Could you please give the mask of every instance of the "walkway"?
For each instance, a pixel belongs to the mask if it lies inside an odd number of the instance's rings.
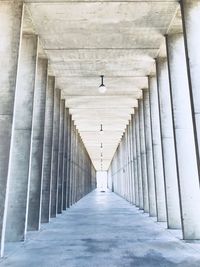
[[[118,196],[109,192],[103,193],[96,191],[85,197],[70,209],[55,219],[49,224],[43,226],[40,232],[29,234],[26,242],[19,245],[10,245],[9,250],[7,247],[6,258],[0,261],[0,266],[25,267],[82,267],[127,267],[131,266],[166,267],[178,266],[183,267],[200,267],[200,244],[190,244],[179,240],[175,235],[176,231],[170,231],[165,229],[165,224],[155,222],[154,218],[149,218],[148,215],[143,213]]]

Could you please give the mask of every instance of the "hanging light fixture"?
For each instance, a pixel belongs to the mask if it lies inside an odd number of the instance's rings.
[[[102,135],[104,133],[103,129],[103,125],[101,123],[100,128],[100,134]]]
[[[103,82],[104,76],[104,75],[99,76],[101,77],[101,84],[98,89],[101,94],[102,92],[102,94],[106,92],[107,89],[105,85],[104,84],[104,80]]]
[[[103,152],[103,144],[101,142],[100,151]]]

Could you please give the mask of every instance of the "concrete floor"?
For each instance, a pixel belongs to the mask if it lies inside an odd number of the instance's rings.
[[[7,245],[5,258],[0,260],[0,266],[26,267],[39,266],[58,267],[62,266],[69,267],[110,267],[114,266],[119,267],[138,266],[159,267],[186,266],[191,267],[200,266],[200,244],[188,243],[180,240],[180,231],[167,231],[165,223],[157,223],[154,218],[149,218],[148,215],[143,213],[118,196],[110,192],[102,193],[97,190],[89,194],[70,209],[59,216],[50,223],[43,225],[41,231],[29,233],[27,241],[20,244],[11,244]]]

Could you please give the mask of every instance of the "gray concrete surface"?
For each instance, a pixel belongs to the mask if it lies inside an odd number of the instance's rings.
[[[51,195],[50,206],[51,208],[50,217],[56,217],[57,211],[57,198],[58,178],[58,161],[59,141],[59,131],[60,111],[60,98],[61,94],[60,89],[58,89],[56,88],[54,92],[54,109],[53,128],[53,132],[52,149],[51,168]]]
[[[37,69],[36,82],[34,94],[33,117],[32,126],[30,158],[29,173],[29,191],[28,196],[29,194],[28,215],[28,223],[27,230],[37,230],[40,228],[41,202],[42,179],[43,147],[44,134],[45,116],[46,93],[47,81],[48,64],[48,60],[40,58],[39,57],[37,65]]]
[[[175,229],[181,229],[180,205],[179,201],[178,180],[177,176],[178,174],[176,162],[175,142],[173,125],[172,106],[170,94],[169,74],[168,73],[167,58],[157,58],[157,66],[158,88],[158,97],[160,116],[162,146],[163,160],[165,183],[166,204],[167,210],[167,216],[168,228]]]
[[[141,99],[138,101],[139,105],[139,128],[140,144],[141,162],[142,179],[143,189],[143,197],[144,205],[143,207],[145,212],[149,212],[149,204],[148,187],[148,182],[147,171],[147,167],[146,162],[147,164],[146,157],[146,148],[144,132],[144,121],[143,104],[143,100]]]
[[[138,174],[137,157],[136,140],[136,133],[135,120],[136,122],[135,116],[131,115],[132,117],[132,121],[133,137],[133,154],[134,170],[135,187],[135,204],[138,208],[139,206],[139,192],[138,188],[139,184],[138,178]],[[109,180],[109,175],[108,176],[108,182]],[[112,183],[113,185],[113,180]],[[107,172],[109,173],[109,171]]]
[[[144,106],[144,118],[145,138],[146,149],[147,167],[148,184],[149,202],[149,213],[152,217],[157,215],[156,206],[155,184],[154,169],[153,153],[152,138],[151,122],[150,113],[149,93],[149,91],[148,90],[144,90],[143,92]]]
[[[64,123],[65,105],[65,100],[60,100],[60,114],[59,133],[59,142],[58,161],[58,178],[57,184],[58,182],[57,193],[57,213],[62,213],[63,205],[63,180],[64,182],[63,173],[63,162],[64,144]]]
[[[185,1],[181,1],[182,11],[182,15],[184,18],[183,23],[185,27],[184,26],[185,33],[186,31],[185,39],[187,47],[187,49],[186,54],[187,52],[186,60],[188,61],[190,74],[191,78],[191,83],[192,93],[194,105],[194,113],[197,135],[198,143],[200,148],[200,103],[199,101],[200,97],[199,93],[200,79],[199,73],[200,69],[200,50],[198,49],[200,42],[199,34],[196,33],[199,31],[200,19],[200,3],[199,1],[195,1],[183,0]]]
[[[200,202],[199,181],[199,174],[198,159],[195,138],[195,132],[192,115],[192,102],[190,98],[189,86],[187,69],[185,58],[184,38],[180,33],[167,36],[167,44],[169,68],[171,83],[172,107],[173,105],[174,124],[176,141],[179,178],[181,201],[181,206],[183,221],[182,220],[183,228],[183,233],[184,239],[200,239],[200,208],[198,204]]]
[[[45,223],[49,222],[50,214],[50,202],[51,180],[51,166],[52,148],[53,124],[54,100],[55,78],[56,77],[50,76],[48,78],[48,83],[46,95],[45,119],[44,143],[43,146],[43,159],[42,180],[42,194],[41,215],[41,223]]]
[[[99,130],[102,123],[105,133],[103,142],[107,144],[104,149],[103,160],[103,171],[108,169],[117,145],[133,112],[133,107],[137,107],[137,99],[142,98],[142,89],[148,87],[147,75],[149,75],[165,35],[169,29],[174,28],[174,19],[176,29],[181,23],[180,18],[178,25],[176,15],[179,4],[177,0],[163,1],[112,1],[79,1],[49,0],[26,0],[25,6],[29,14],[24,21],[24,27],[26,31],[34,31],[39,35],[45,53],[49,60],[51,75],[55,75],[57,87],[62,90],[62,96],[66,101],[66,105],[73,114],[73,119],[97,170],[101,170],[101,161],[99,160],[101,140]],[[99,94],[100,74],[105,75],[105,84],[108,89],[104,95]]]
[[[33,102],[35,85],[35,79],[38,51],[38,37],[35,35],[28,35],[24,34],[22,39],[21,46],[17,79],[14,106],[13,124],[12,129],[11,143],[9,164],[8,173],[8,192],[6,198],[5,214],[6,228],[5,239],[8,241],[20,241],[25,239],[27,223],[27,203],[29,180],[29,164],[31,140],[33,106]]]
[[[13,108],[15,92],[19,50],[23,12],[23,7],[22,3],[6,2],[0,1],[0,16],[3,20],[4,23],[0,23],[0,40],[1,38],[0,51],[1,65],[4,68],[1,68],[0,83],[0,148],[0,188],[1,186],[0,195],[0,255],[3,255],[3,250],[5,234],[5,223],[4,216],[7,187],[8,162],[10,154],[10,147],[12,126],[13,116]],[[11,28],[10,25],[14,25]]]
[[[136,136],[136,144],[137,162],[137,167],[138,183],[139,201],[139,205],[140,209],[143,209],[143,187],[142,180],[141,163],[141,157],[140,146],[139,129],[139,110],[137,109],[135,109],[135,121],[136,133],[135,138]]]
[[[43,225],[39,233],[29,232],[26,242],[19,244],[10,244],[6,246],[5,257],[0,260],[0,266],[25,267],[45,266],[52,267],[92,267],[103,266],[110,267],[114,266],[121,267],[135,266],[162,267],[174,267],[172,266],[191,267],[200,266],[200,244],[195,244],[187,243],[179,239],[180,232],[176,230],[166,230],[166,223],[159,223],[121,198],[110,192],[102,193],[95,191],[85,197],[71,208],[55,219],[52,219],[51,223]]]
[[[152,134],[153,155],[154,161],[154,166],[155,184],[156,190],[157,212],[157,217],[158,221],[162,222],[166,221],[167,218],[166,213],[166,206],[165,189],[163,164],[162,145],[161,140],[160,123],[160,119],[158,102],[157,81],[155,76],[153,77],[149,77],[149,81],[150,111],[151,116]]]

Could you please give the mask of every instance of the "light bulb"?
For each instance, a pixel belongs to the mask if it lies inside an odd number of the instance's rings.
[[[100,130],[100,135],[102,136],[104,133],[103,129]]]
[[[102,92],[102,94],[106,92],[107,90],[106,86],[103,84],[101,84],[98,89],[101,94]]]

